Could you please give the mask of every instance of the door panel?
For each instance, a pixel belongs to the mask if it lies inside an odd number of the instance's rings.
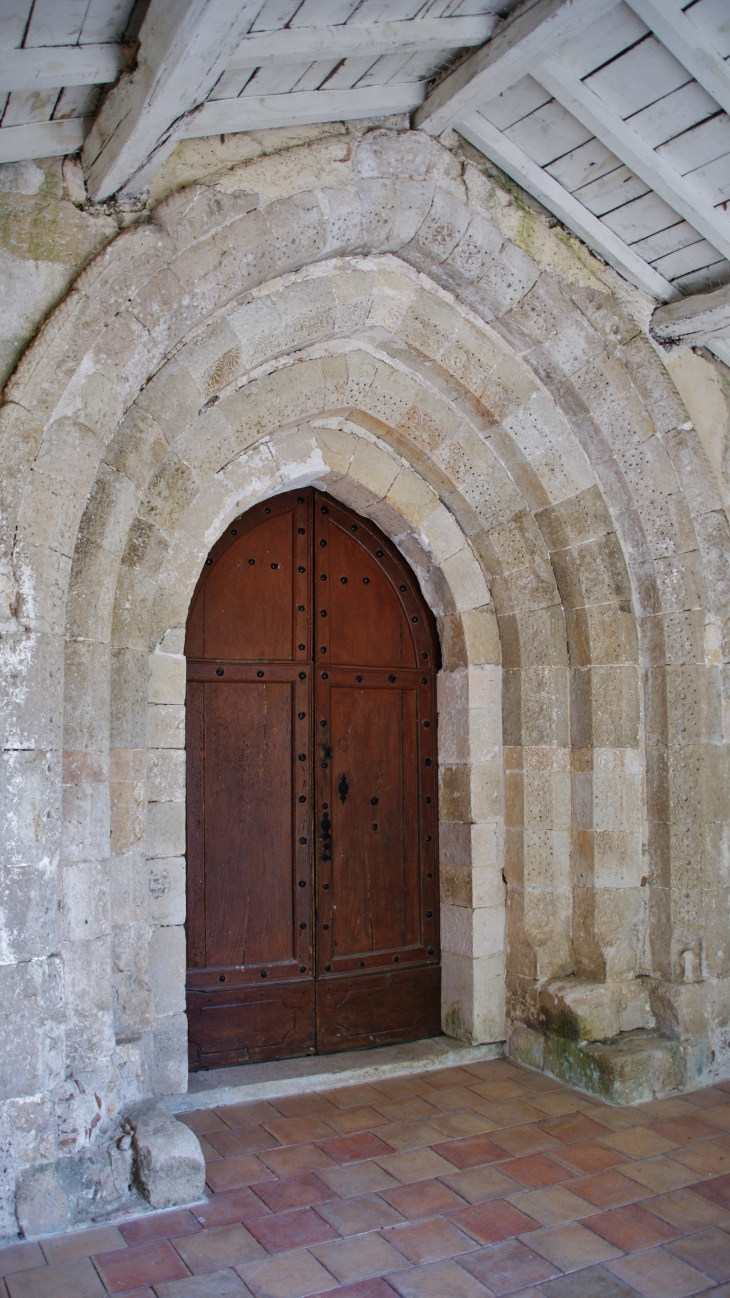
[[[435,625],[411,572],[391,543],[370,523],[319,492],[310,489],[279,496],[236,519],[211,552],[192,601],[187,630],[188,948],[187,1001],[192,1069],[414,1039],[438,1031],[439,1005],[435,689],[438,649]]]

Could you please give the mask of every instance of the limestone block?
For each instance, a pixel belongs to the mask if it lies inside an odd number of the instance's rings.
[[[149,742],[151,748],[185,748],[185,710],[183,705],[151,705],[148,710],[148,722]]]
[[[471,796],[471,808],[473,819],[478,822],[491,822],[501,820],[504,814],[504,788],[501,752],[489,761],[470,767]]]
[[[70,942],[89,941],[110,934],[110,901],[108,867],[106,862],[87,861],[62,866],[60,873],[60,899],[62,934],[65,940]]]
[[[313,434],[327,468],[331,471],[341,474],[347,473],[357,442],[356,438],[352,434],[342,430],[325,428],[315,425],[313,429]]]
[[[0,1032],[0,1099],[36,1095],[62,1083],[64,1072],[64,1040],[63,973],[61,961],[56,955],[46,959],[30,960],[18,965],[0,964],[0,986],[4,1010]]]
[[[468,663],[476,665],[487,664],[499,664],[501,656],[498,623],[492,607],[489,605],[482,608],[464,610],[461,615],[467,658]]]
[[[376,446],[363,440],[357,444],[349,470],[349,476],[368,489],[378,498],[385,496],[393,484],[400,471],[399,461]]]
[[[572,374],[572,384],[591,412],[591,416],[615,453],[640,444],[653,435],[655,428],[638,394],[624,368],[617,359],[605,354],[596,357],[583,367],[580,372]]]
[[[3,501],[3,517],[0,522],[2,541],[10,548],[14,536],[20,502],[30,469],[35,459],[43,434],[43,421],[24,408],[8,400],[6,395],[6,403],[0,412],[0,483]]]
[[[373,304],[376,278],[376,274],[348,269],[344,274],[333,274],[331,282],[337,305],[336,309],[335,328],[337,332],[348,331],[358,331],[367,324]],[[361,203],[358,195],[359,220],[361,223]]]
[[[214,230],[211,234],[183,252],[170,263],[171,272],[184,284],[190,297],[192,306],[200,321],[206,319],[218,309],[235,298],[241,289],[240,259],[230,243],[225,232]]]
[[[0,950],[3,962],[8,964],[46,957],[58,950],[58,915],[57,876],[49,858],[52,845],[46,844],[47,855],[38,853],[37,862],[10,862],[4,865],[0,875]]]
[[[297,269],[302,265],[319,257],[325,248],[326,229],[323,209],[316,193],[303,193],[276,200],[267,207],[265,215],[269,230],[269,239],[273,245],[273,258],[279,273]]]
[[[107,700],[109,696],[110,666],[109,648],[105,645],[69,640],[65,646],[65,681],[64,739],[67,748],[77,750],[103,751],[109,744],[109,717]]]
[[[80,536],[77,541],[69,583],[67,623],[70,636],[106,643],[110,641],[119,562],[118,557],[103,547],[92,543]]]
[[[470,221],[470,212],[465,202],[438,186],[434,191],[433,200],[429,211],[414,237],[402,250],[402,255],[408,263],[424,270],[430,270],[434,265],[444,263],[465,234]]]
[[[149,918],[152,923],[160,925],[181,925],[185,923],[186,907],[185,884],[185,859],[181,857],[152,860],[148,862],[147,897],[147,906]]]
[[[155,1093],[160,1095],[183,1093],[188,1089],[188,1028],[187,1017],[184,1012],[159,1018],[156,1022],[153,1035],[153,1084]]]
[[[147,864],[143,849],[113,855],[109,862],[109,878],[110,908],[114,924],[120,926],[128,926],[142,921],[146,915],[147,893]]]
[[[181,291],[180,282],[167,267],[163,267],[140,287],[133,298],[134,316],[146,327],[155,343],[163,355],[168,355],[184,336],[198,324],[198,316],[187,294]]]
[[[136,454],[129,456],[129,468],[124,464],[118,464],[142,488],[146,482],[157,458],[161,458],[160,449],[156,443],[144,453],[150,469],[140,461],[140,455],[145,445],[142,439],[142,415],[154,422],[148,426],[148,435],[159,432],[170,445],[197,418],[206,398],[189,371],[177,357],[163,366],[140,393],[125,419],[122,429],[130,420],[133,427],[140,427],[135,443]],[[138,466],[138,470],[132,475],[132,465]]]
[[[63,785],[63,821],[61,839],[61,848],[65,859],[69,861],[102,858],[108,854],[110,813],[109,798],[109,785],[102,783]]]
[[[185,963],[185,934],[183,926],[165,926],[154,929],[149,942],[149,979],[155,995],[158,1016],[163,1016],[177,1013],[184,1009]]]
[[[99,370],[114,386],[125,409],[134,400],[150,375],[156,371],[163,357],[162,349],[153,339],[147,329],[127,311],[122,311],[112,319],[92,349],[90,359],[92,367]]]
[[[149,702],[157,704],[177,704],[184,703],[186,683],[186,668],[184,656],[159,653],[149,654]]]
[[[178,749],[152,749],[149,753],[148,778],[148,794],[151,801],[183,801],[185,796],[185,752]]]
[[[184,462],[171,450],[152,476],[139,507],[139,516],[149,521],[167,539],[172,537],[183,513],[195,496],[199,484],[189,465]]]
[[[455,270],[458,280],[478,281],[482,275],[490,269],[494,258],[499,254],[503,244],[503,236],[493,221],[483,213],[472,210],[467,228],[460,238],[447,260],[447,265]],[[535,279],[538,272],[535,267]]]
[[[116,1044],[138,1040],[153,1027],[156,1015],[155,995],[148,979],[149,929],[145,919],[131,924],[115,924],[113,934],[112,1004],[115,1039]]]
[[[42,864],[48,869],[59,848],[59,813],[61,773],[60,754],[40,749],[24,751],[9,749],[0,754],[0,807],[2,811],[3,827],[1,838],[3,861],[19,865]]]
[[[263,283],[275,273],[274,252],[269,239],[265,215],[259,211],[251,211],[239,219],[230,222],[226,228],[227,237],[239,261],[241,283],[253,285]]]
[[[475,287],[483,304],[482,309],[486,318],[501,317],[519,303],[537,282],[540,272],[535,262],[526,252],[507,239],[498,252],[489,259],[478,279]]]
[[[509,1057],[526,1066],[538,1070],[542,1070],[544,1063],[544,1051],[545,1039],[543,1034],[518,1021],[512,1020],[507,1023],[507,1049]]]
[[[51,634],[63,634],[65,626],[65,606],[71,567],[71,557],[56,550],[36,545],[19,537],[14,551],[14,570],[17,583],[16,618],[26,629]]]
[[[143,749],[147,742],[147,722],[149,667],[149,656],[146,651],[129,648],[121,648],[111,652],[110,731],[109,743],[112,747],[124,749]]]
[[[157,858],[181,855],[185,852],[185,805],[181,802],[153,802],[148,805],[148,840],[149,856]]]
[[[146,826],[146,807],[147,801],[145,781],[143,774],[141,778],[124,780],[114,779],[110,782],[110,842],[112,852],[116,854],[125,853],[140,843],[144,837]]]
[[[203,1199],[205,1179],[204,1157],[198,1139],[190,1128],[179,1122],[158,1102],[149,1101],[127,1111],[126,1118],[133,1131],[136,1178],[144,1195],[156,1210],[197,1201]]]

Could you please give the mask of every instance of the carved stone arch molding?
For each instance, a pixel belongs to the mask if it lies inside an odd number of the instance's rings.
[[[235,170],[166,199],[149,224],[122,235],[88,268],[40,334],[9,385],[3,415],[3,554],[11,614],[4,628],[6,844],[1,975],[17,1041],[2,1086],[5,1119],[14,1129],[6,1202],[19,1165],[67,1157],[108,1138],[119,1108],[142,1095],[184,1090],[183,945],[183,636],[187,607],[208,548],[235,514],[269,494],[314,481],[375,520],[408,557],[438,618],[444,657],[440,709],[445,1029],[471,1040],[501,1040],[507,1011],[515,1053],[600,1089],[626,1069],[622,1032],[647,1031],[628,1083],[647,1095],[727,1063],[721,1032],[727,988],[727,900],[719,882],[726,804],[723,737],[714,727],[727,600],[728,528],[699,442],[650,342],[591,271],[548,273],[501,233],[484,177],[425,136],[374,131],[354,149],[329,140]],[[588,1045],[614,1037],[623,1063]]]

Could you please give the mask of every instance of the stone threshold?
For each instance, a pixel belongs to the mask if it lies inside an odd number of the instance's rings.
[[[437,1037],[392,1046],[350,1051],[330,1055],[314,1056],[194,1072],[189,1075],[189,1090],[184,1094],[160,1097],[170,1113],[179,1114],[221,1106],[306,1093],[479,1062],[504,1056],[503,1042],[473,1046],[442,1035]]]

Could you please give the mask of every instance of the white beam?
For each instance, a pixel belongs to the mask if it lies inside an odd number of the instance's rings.
[[[455,127],[460,134],[521,185],[627,279],[650,296],[666,302],[679,296],[676,289],[595,216],[567,190],[506,136],[479,114],[475,114]]]
[[[730,368],[730,334],[727,339],[721,340],[716,340],[709,344],[708,349],[720,360]]]
[[[0,128],[0,163],[5,163],[43,157],[61,156],[77,152],[82,146],[85,138],[92,126],[93,118],[72,118]]]
[[[681,216],[716,247],[723,256],[730,257],[730,219],[727,214],[714,207],[691,181],[685,178],[663,157],[642,140],[638,133],[566,66],[554,57],[532,71],[534,78]]]
[[[434,89],[414,118],[414,127],[437,136],[476,111],[488,101],[513,85],[556,49],[606,13],[619,0],[530,0],[526,0],[498,29],[491,41],[468,57]]]
[[[730,285],[726,285],[714,291],[691,296],[660,307],[654,311],[651,322],[651,333],[661,343],[682,343],[688,345],[714,344],[717,340],[730,339]]]
[[[23,90],[37,90],[113,83],[128,62],[124,46],[110,43],[21,49],[0,49],[0,93]]]
[[[706,34],[701,31],[682,10],[679,0],[627,0],[628,4],[655,34],[659,39],[726,112],[730,113],[730,67],[711,45]]]
[[[332,61],[354,56],[376,57],[388,53],[409,54],[431,50],[447,50],[481,45],[489,38],[498,20],[493,14],[476,17],[391,21],[291,28],[253,34],[244,37],[227,65],[228,70],[253,68],[276,62]]]
[[[86,142],[82,156],[90,197],[101,200],[127,187],[128,192],[144,187],[147,172],[166,158],[180,136],[185,114],[205,100],[261,6],[258,0],[152,0],[140,32],[138,63],[133,72],[125,73],[105,101]]]
[[[427,82],[388,84],[352,89],[281,93],[258,97],[250,96],[209,101],[188,118],[182,132],[183,138],[235,133],[259,129],[371,117],[410,112],[423,101]]]

